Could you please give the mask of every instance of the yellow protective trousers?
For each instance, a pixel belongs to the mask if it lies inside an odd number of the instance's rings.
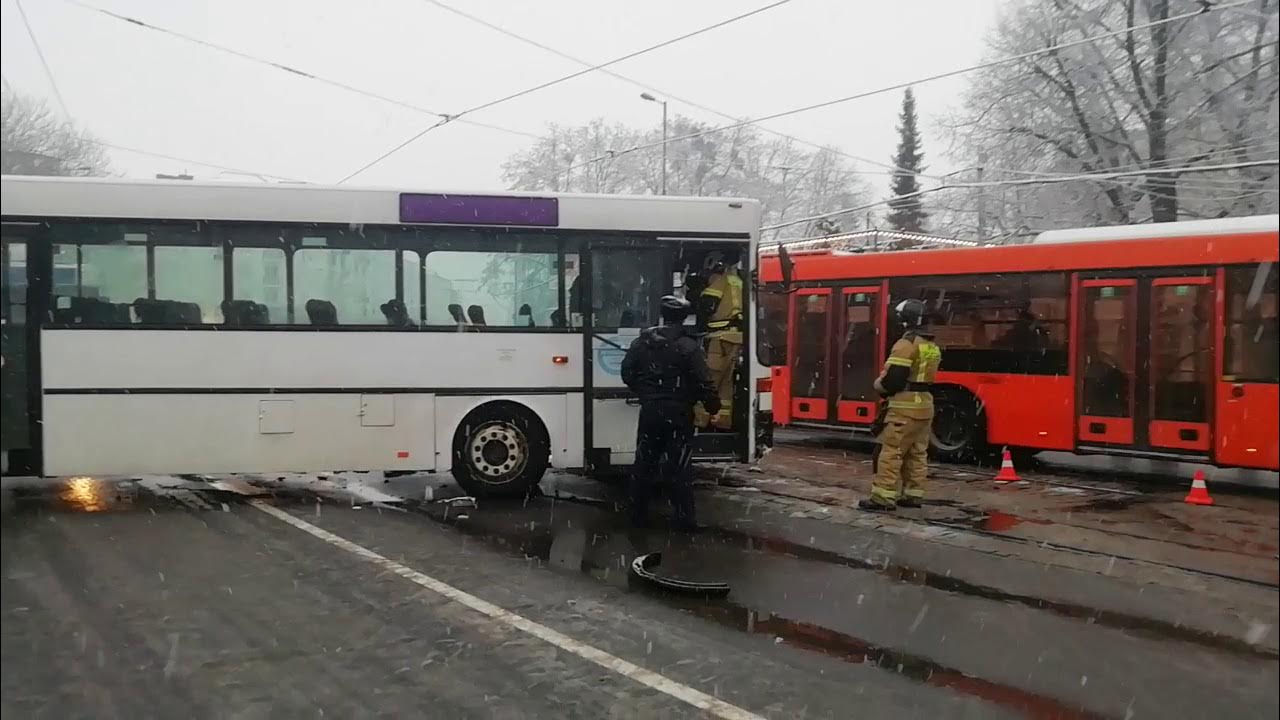
[[[699,427],[713,426],[726,431],[732,429],[733,405],[735,392],[734,377],[742,347],[742,333],[737,331],[712,334],[708,340],[706,352],[708,368],[721,405],[719,412],[713,417],[708,415],[700,404],[695,410],[695,421]]]
[[[928,451],[932,418],[913,417],[890,407],[885,418],[885,426],[880,436],[881,447],[877,462],[878,470],[871,493],[871,501],[887,507],[895,507],[900,496],[920,500],[924,497],[927,472]]]

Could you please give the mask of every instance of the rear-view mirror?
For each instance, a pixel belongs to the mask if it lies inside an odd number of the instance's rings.
[[[782,280],[782,285],[784,292],[790,290],[793,282],[794,267],[794,263],[790,257],[785,245],[779,245],[778,249]]]

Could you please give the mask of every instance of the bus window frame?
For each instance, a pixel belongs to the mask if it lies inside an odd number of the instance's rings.
[[[366,224],[357,226],[312,222],[119,218],[77,218],[43,217],[34,220],[48,225],[129,226],[196,226],[198,231],[185,242],[145,242],[149,248],[157,244],[218,247],[223,249],[223,301],[234,298],[233,252],[238,247],[283,249],[285,253],[286,283],[286,318],[262,325],[229,326],[226,322],[213,324],[67,323],[45,321],[42,328],[64,330],[229,330],[290,332],[457,332],[456,325],[420,325],[403,327],[380,324],[353,324],[321,327],[293,323],[299,308],[295,307],[293,253],[304,246],[300,240],[310,232],[322,233],[338,231],[325,246],[333,248],[408,250],[419,252],[419,282],[424,301],[426,297],[425,261],[428,254],[436,249],[486,250],[493,246],[502,247],[506,237],[512,242],[545,241],[549,252],[557,254],[558,308],[566,312],[565,256],[612,247],[654,248],[664,253],[664,277],[669,279],[676,260],[687,247],[702,245],[735,246],[746,259],[751,239],[729,235],[713,237],[687,237],[665,233],[618,230],[586,230],[551,228],[510,228],[400,224]],[[547,326],[530,327],[498,326],[467,326],[471,332],[579,334],[584,328]],[[354,230],[366,238],[374,231],[382,235],[376,242],[346,240]],[[75,246],[114,243],[94,240],[58,243]],[[148,289],[153,289],[154,265],[148,261]],[[744,298],[744,312],[755,311],[749,298]],[[462,236],[483,236],[478,241],[461,241]],[[593,327],[591,332],[603,332],[609,328]],[[403,287],[396,286],[398,299]],[[748,262],[741,264],[746,275]]]
[[[939,372],[991,375],[1013,375],[1021,377],[1069,377],[1073,375],[1073,361],[1075,346],[1072,330],[1071,305],[1073,301],[1072,273],[1064,270],[1036,270],[997,273],[996,277],[1002,280],[1018,280],[1024,297],[1029,302],[1035,297],[1032,293],[1032,281],[1038,277],[1052,277],[1061,281],[1062,294],[1054,296],[1061,300],[1064,317],[1046,322],[1061,324],[1061,347],[1045,347],[1045,354],[1056,353],[1060,355],[1058,361],[1050,367],[1033,371],[986,367],[964,368],[946,367],[948,355],[952,358],[953,366],[960,351],[1000,351],[1002,348],[955,348],[949,354],[944,352],[943,366]],[[980,279],[987,276],[979,273],[958,273],[960,274],[902,275],[889,278],[885,299],[886,314],[884,330],[885,334],[883,352],[886,359],[893,345],[903,334],[903,328],[894,318],[893,307],[903,300],[912,298],[925,300],[932,315],[936,311],[930,298],[920,298],[920,289],[933,290],[928,283],[947,282],[953,283],[959,280]],[[861,280],[851,281],[860,284],[864,284]],[[904,292],[905,288],[916,292]],[[1042,359],[1042,363],[1048,364],[1048,360]]]

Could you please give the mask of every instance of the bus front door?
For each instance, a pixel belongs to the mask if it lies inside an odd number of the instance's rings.
[[[830,341],[831,319],[831,288],[812,288],[798,290],[793,296],[788,343],[790,349],[791,417],[794,421],[829,422],[832,418],[831,386],[832,345]]]
[[[1087,279],[1080,282],[1080,348],[1077,367],[1077,435],[1080,445],[1136,450],[1156,455],[1208,455],[1212,441],[1209,422],[1215,362],[1213,338],[1214,318],[1214,281],[1209,276]]]

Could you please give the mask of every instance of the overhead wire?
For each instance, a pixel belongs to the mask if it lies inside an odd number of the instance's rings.
[[[1280,148],[1280,140],[1272,139],[1261,136],[1245,139],[1245,144],[1216,147],[1200,152],[1164,157],[1160,162],[1173,162],[1199,160],[1206,160],[1216,155],[1229,154],[1240,152],[1267,152]],[[1050,176],[1072,174],[1074,172],[1025,170],[982,164],[983,170],[1027,175]],[[1149,164],[1146,160],[1116,164],[1106,169],[1112,171],[1141,168]]]
[[[254,176],[261,178],[272,178],[294,182],[305,182],[305,181],[269,173],[263,173],[139,149],[107,142],[83,135],[80,139],[91,144],[106,148],[216,169],[226,172]],[[38,39],[33,31],[20,0],[15,1],[27,32],[32,42],[44,72],[59,106],[65,117],[70,118],[65,101],[59,89],[55,76],[45,58]],[[11,89],[6,77],[4,85]],[[71,162],[63,158],[54,158],[64,162]],[[71,3],[75,0],[66,0]]]
[[[531,94],[627,60],[637,57],[756,15],[789,3],[792,0],[776,0],[771,3],[684,34],[592,66],[466,109],[456,114],[450,115],[416,133],[339,180],[337,184],[341,184],[362,173],[439,127],[467,115]]]
[[[228,173],[280,180],[295,183],[307,183],[308,181],[287,176],[261,172],[223,165],[151,151],[90,139],[91,143],[119,151],[126,152],[215,169]]]
[[[62,0],[67,3],[140,28],[153,31],[247,61],[266,66],[304,79],[313,81],[368,98],[438,118],[449,118],[448,114],[413,103],[388,96],[254,55],[129,16],[110,11],[79,0]],[[539,134],[481,122],[466,120],[467,124],[502,132],[537,139]]]
[[[474,15],[439,0],[421,0],[426,3],[480,25],[507,37],[583,66],[591,67],[593,63]],[[905,173],[929,179],[938,179],[938,176],[928,174],[852,154],[834,146],[821,144],[773,129],[761,126],[761,130],[772,135],[820,150],[829,151],[848,159],[891,170],[895,173]],[[659,95],[676,102],[732,121],[741,120],[741,116],[730,114],[694,101],[609,69],[603,68],[600,72],[654,94]],[[859,174],[872,174],[860,171]]]
[[[635,152],[668,144],[733,130],[767,121],[825,108],[975,71],[1012,63],[1107,38],[1150,28],[1252,3],[1257,0],[1236,0],[1229,3],[1204,4],[1198,9],[1170,17],[1053,45],[1048,47],[987,61],[825,101],[783,111],[719,127],[614,151],[567,167],[557,174],[566,174],[584,166],[612,159]]]
[[[1164,168],[1152,168],[1134,171],[1091,173],[1057,177],[945,184],[854,207],[841,209],[762,227],[761,231],[770,231],[871,209],[897,201],[910,199],[949,189],[1025,186],[1095,180],[1105,180],[1135,175],[1174,174],[1221,171],[1256,167],[1280,165],[1280,160],[1263,160],[1225,164]]]
[[[62,113],[66,117],[70,117],[65,101],[61,93],[55,78],[44,54],[40,43],[33,29],[21,0],[14,0],[26,31],[32,43],[44,73],[50,85],[54,96]]]

